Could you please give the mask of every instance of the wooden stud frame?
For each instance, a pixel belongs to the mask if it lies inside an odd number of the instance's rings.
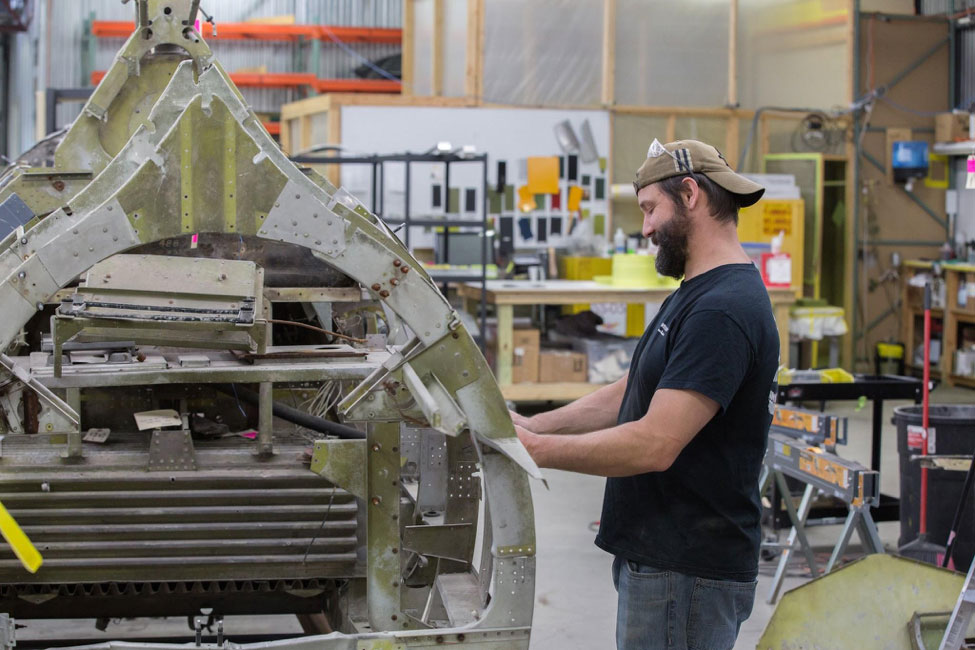
[[[402,94],[409,96],[414,94],[413,85],[415,18],[414,4],[412,0],[407,0],[403,4],[401,66]]]
[[[602,74],[602,104],[607,107],[611,107],[614,103],[615,93],[615,46],[616,0],[604,0],[603,25]]]

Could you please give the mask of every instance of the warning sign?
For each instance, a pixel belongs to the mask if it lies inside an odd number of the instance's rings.
[[[787,236],[792,234],[792,206],[788,203],[783,203],[771,201],[764,205],[763,210],[763,230],[764,234],[772,236],[776,235],[783,230]]]
[[[922,426],[914,425],[908,425],[907,430],[907,443],[908,449],[919,450],[923,450],[925,434],[925,430]],[[936,442],[935,429],[929,426],[927,433],[928,442],[926,454],[936,454]]]

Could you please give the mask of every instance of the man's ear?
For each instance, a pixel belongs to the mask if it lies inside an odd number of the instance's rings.
[[[695,195],[700,196],[701,189],[694,179],[690,177],[687,177],[681,182],[680,195],[684,202],[685,208],[691,209],[695,200]]]

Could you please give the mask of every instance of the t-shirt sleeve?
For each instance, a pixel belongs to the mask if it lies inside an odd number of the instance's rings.
[[[752,346],[741,327],[723,311],[707,310],[691,314],[676,332],[667,363],[657,388],[693,390],[711,398],[720,405],[721,412],[725,411],[736,393],[748,371],[752,356]]]

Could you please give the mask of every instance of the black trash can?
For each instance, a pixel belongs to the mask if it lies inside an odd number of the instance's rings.
[[[920,494],[920,465],[918,461],[911,462],[910,456],[922,454],[919,441],[913,441],[915,446],[909,448],[908,425],[922,426],[922,405],[899,407],[894,410],[893,422],[897,427],[897,434],[900,474],[900,535],[897,546],[901,547],[917,538],[919,530]],[[935,450],[931,454],[971,456],[975,451],[975,405],[929,405],[929,426],[934,429]],[[965,472],[942,470],[928,470],[928,492],[927,525],[929,542],[945,546],[964,483]],[[975,501],[971,501],[963,514],[956,542],[952,553],[954,565],[963,572],[968,569],[975,553]]]

